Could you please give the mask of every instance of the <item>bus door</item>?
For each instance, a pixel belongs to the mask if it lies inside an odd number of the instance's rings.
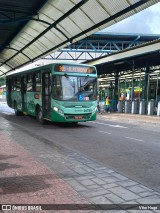
[[[21,80],[21,90],[22,104],[22,111],[25,112],[27,111],[26,106],[26,85],[27,87],[26,83],[27,81],[26,82],[26,77],[22,77]]]
[[[50,116],[51,104],[51,91],[50,86],[51,88],[50,79],[50,72],[44,72],[46,73],[42,73],[42,110],[43,116]]]
[[[12,107],[13,106],[12,101],[12,97],[11,92],[12,94],[13,80],[12,79],[8,79],[6,80],[7,90],[7,102],[9,107]]]

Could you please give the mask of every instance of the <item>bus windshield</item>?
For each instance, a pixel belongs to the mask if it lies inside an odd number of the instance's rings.
[[[97,78],[86,76],[81,77],[64,75],[62,76],[54,75],[52,81],[52,98],[57,100],[70,101],[95,101],[97,97]]]

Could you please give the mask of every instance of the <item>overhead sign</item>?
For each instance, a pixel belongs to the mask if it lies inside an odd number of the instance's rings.
[[[58,64],[56,65],[55,66],[54,71],[63,72],[72,72],[76,73],[74,72],[81,73],[96,74],[96,69],[93,67],[83,66],[77,65],[79,66],[75,65],[70,65],[62,64]]]

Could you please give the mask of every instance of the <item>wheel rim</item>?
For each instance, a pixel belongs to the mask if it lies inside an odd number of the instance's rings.
[[[41,122],[42,118],[42,112],[43,111],[39,110],[38,114],[38,118]]]
[[[18,110],[17,111],[17,107],[16,103],[14,108],[15,114],[17,114]]]

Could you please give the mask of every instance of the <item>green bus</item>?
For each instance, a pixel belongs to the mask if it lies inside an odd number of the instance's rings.
[[[83,64],[71,63],[55,63],[51,64],[11,74],[6,76],[6,88],[7,102],[8,106],[14,109],[15,115],[19,115],[24,114],[35,116],[40,123],[44,124],[46,120],[57,122],[69,122],[74,123],[81,122],[92,121],[96,119],[97,105],[97,72],[95,67]]]

